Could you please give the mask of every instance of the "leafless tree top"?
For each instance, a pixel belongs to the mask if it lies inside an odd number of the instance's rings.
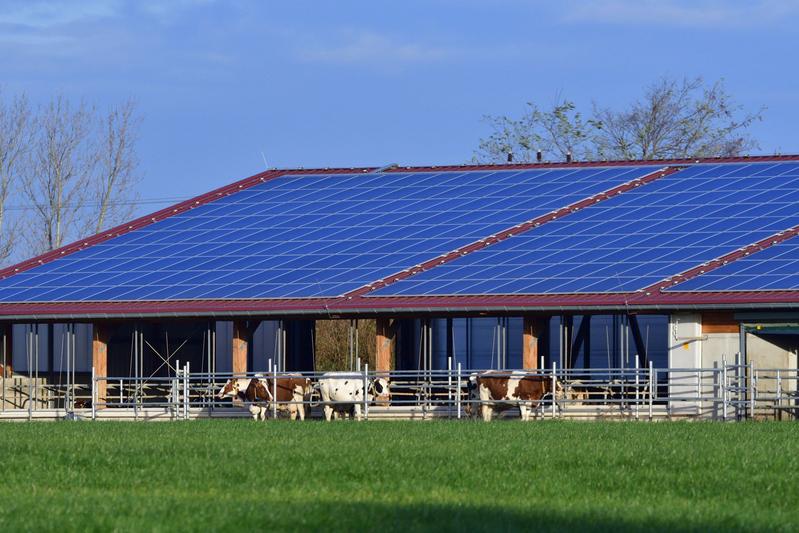
[[[533,161],[537,149],[564,159],[567,154],[584,159],[641,159],[734,156],[759,147],[747,131],[754,121],[761,120],[763,109],[747,113],[726,91],[722,80],[708,85],[700,78],[678,80],[662,78],[644,89],[643,95],[623,110],[614,110],[594,103],[589,119],[585,117],[570,100],[558,99],[551,109],[543,110],[531,102],[522,118],[486,117],[493,130],[490,136],[481,140],[474,159],[479,162],[501,162],[512,152],[515,161]]]

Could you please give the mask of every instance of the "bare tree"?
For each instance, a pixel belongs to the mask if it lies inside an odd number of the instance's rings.
[[[590,157],[593,152],[596,141],[591,123],[585,120],[573,102],[558,98],[552,108],[545,111],[532,102],[527,103],[527,109],[520,119],[516,119],[505,116],[496,117],[490,116],[484,118],[493,127],[493,133],[487,138],[481,140],[474,158],[475,162],[503,162],[508,154],[512,154],[514,161],[525,162],[533,161],[538,150],[548,153],[556,153],[560,158],[565,158],[567,154],[579,157]]]
[[[135,152],[135,144],[137,137],[138,120],[135,116],[135,104],[129,100],[116,108],[112,108],[102,122],[98,136],[98,164],[97,173],[94,180],[96,204],[96,211],[87,219],[91,223],[90,232],[97,233],[107,227],[123,222],[131,217],[135,207],[132,201],[135,196],[134,188],[138,181],[136,173],[138,162]]]
[[[20,198],[33,209],[25,216],[25,239],[28,245],[27,253],[36,254],[57,248],[72,240],[100,231],[109,225],[121,222],[132,214],[134,207],[137,161],[135,153],[137,120],[134,104],[129,101],[111,109],[107,115],[100,115],[95,108],[82,102],[75,106],[62,96],[58,96],[37,111],[32,122],[32,138],[25,162]]]
[[[480,141],[474,160],[492,162],[504,161],[508,153],[512,153],[515,161],[532,161],[536,148],[563,158],[567,153],[586,159],[641,159],[706,157],[738,155],[759,146],[746,130],[755,122],[762,119],[763,107],[755,112],[746,112],[726,91],[722,80],[707,86],[702,78],[677,80],[662,78],[646,88],[642,97],[623,110],[617,111],[594,104],[591,117],[585,120],[571,101],[559,100],[550,111],[542,111],[532,104],[522,118],[517,120],[506,117],[487,117],[494,130],[490,137]]]
[[[746,131],[752,123],[762,118],[763,108],[754,113],[744,112],[743,108],[735,103],[725,89],[722,80],[706,86],[701,78],[678,81],[663,78],[646,88],[643,98],[633,103],[628,110],[622,111],[595,108],[593,124],[600,133],[597,151],[601,157],[616,159],[639,159],[734,156],[759,147]]]
[[[34,208],[34,215],[30,222],[26,236],[33,253],[39,253],[57,248],[66,242],[66,236],[74,234],[79,225],[80,214],[89,198],[88,192],[97,159],[90,142],[92,116],[95,111],[81,102],[75,110],[63,96],[58,96],[39,111],[36,121],[36,129],[23,184],[23,196]]]
[[[29,104],[25,95],[19,95],[7,104],[0,99],[0,264],[10,256],[16,243],[19,220],[10,218],[8,210],[8,202],[19,183],[20,172],[29,142],[29,136],[31,129],[31,117]]]

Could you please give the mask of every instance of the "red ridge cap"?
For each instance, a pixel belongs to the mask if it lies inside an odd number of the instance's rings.
[[[748,256],[790,239],[799,235],[799,224],[789,229],[774,234],[702,264],[679,273],[659,282],[639,290],[647,296],[657,292],[661,293],[666,290],[678,284],[700,276],[717,269],[729,263]]]
[[[359,297],[371,292],[435,267],[455,260],[474,251],[480,250],[519,234],[529,231],[548,222],[560,219],[576,211],[595,204],[677,172],[683,167],[675,167],[662,168],[642,177],[614,187],[553,211],[504,230],[488,237],[461,247],[446,254],[436,257],[416,266],[383,278],[374,282],[344,294],[349,299]]]
[[[723,157],[695,158],[636,160],[620,160],[526,163],[469,164],[459,165],[403,166],[392,167],[383,172],[415,172],[491,170],[504,170],[545,168],[593,167],[616,166],[635,166],[658,165],[666,166],[679,165],[761,162],[772,162],[799,161],[799,154],[794,155],[766,155]]]

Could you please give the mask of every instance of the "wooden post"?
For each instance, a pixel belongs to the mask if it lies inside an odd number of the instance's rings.
[[[98,378],[106,378],[108,375],[108,343],[110,335],[108,326],[100,323],[93,323],[93,330],[92,353],[92,365],[94,368],[94,376]],[[98,404],[97,408],[104,408],[107,400],[107,380],[100,380],[95,384],[96,390],[96,399]]]
[[[0,351],[0,371],[4,377],[11,377],[13,373],[12,350],[12,335],[13,327],[11,323],[0,324]]]
[[[376,363],[375,370],[381,372],[387,372],[391,370],[392,358],[392,346],[394,337],[393,326],[390,318],[381,318],[376,318]]]
[[[522,359],[523,369],[532,370],[538,369],[539,356],[538,343],[539,338],[543,335],[546,325],[546,321],[539,317],[529,316],[523,317],[523,350]]]
[[[232,372],[235,374],[242,374],[248,372],[248,348],[251,335],[251,331],[246,321],[233,321],[232,348]]]
[[[388,380],[387,373],[391,370],[393,357],[392,348],[394,337],[394,324],[390,318],[381,317],[376,319],[376,359],[375,370],[380,373],[386,373],[383,377]],[[382,405],[387,405],[389,398],[389,394],[385,394],[377,398],[378,403]]]

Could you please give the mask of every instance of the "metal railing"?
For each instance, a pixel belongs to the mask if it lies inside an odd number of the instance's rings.
[[[552,367],[533,370],[500,370],[466,369],[449,359],[447,369],[374,371],[364,365],[353,371],[335,373],[333,377],[354,383],[350,387],[362,392],[356,399],[322,401],[320,383],[332,375],[326,372],[278,372],[271,363],[267,372],[229,373],[192,372],[188,364],[177,367],[173,375],[160,377],[98,376],[94,373],[82,383],[54,384],[40,378],[12,377],[3,381],[1,418],[76,415],[94,418],[113,416],[135,418],[167,417],[171,419],[186,419],[207,416],[255,416],[276,418],[283,413],[301,410],[308,416],[321,417],[324,405],[342,416],[360,416],[364,418],[447,418],[460,419],[478,415],[485,406],[505,416],[518,416],[521,407],[529,408],[536,418],[617,418],[652,420],[658,418],[698,418],[728,420],[799,417],[799,369],[755,368],[753,364],[726,363],[710,368],[654,368],[652,364],[642,368],[607,368],[575,369]],[[541,384],[541,394],[532,399],[514,400],[514,390],[501,397],[487,396],[474,388],[475,376],[509,377],[508,389],[518,386],[520,379]],[[231,379],[257,380],[268,393],[252,402],[239,398],[219,398],[220,389]],[[278,394],[282,378],[306,378],[310,384],[306,393],[283,398]],[[388,384],[388,393],[379,394],[374,387],[378,378]]]

